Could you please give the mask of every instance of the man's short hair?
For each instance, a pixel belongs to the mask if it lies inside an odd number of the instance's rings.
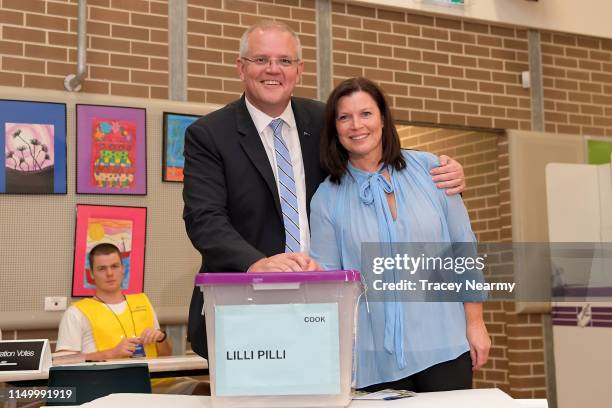
[[[118,247],[113,244],[109,243],[101,243],[94,246],[90,251],[88,255],[88,259],[90,268],[93,273],[93,261],[95,256],[100,255],[109,255],[113,253],[117,253],[117,254],[121,260],[121,253]]]
[[[302,51],[300,39],[294,30],[288,25],[282,22],[274,20],[262,20],[249,27],[243,34],[240,41],[239,54],[241,58],[247,56],[249,49],[248,39],[251,33],[258,29],[265,31],[272,29],[290,33],[296,42],[297,54],[297,59],[302,60]]]

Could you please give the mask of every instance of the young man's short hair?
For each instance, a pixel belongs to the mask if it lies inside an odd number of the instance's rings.
[[[117,253],[117,254],[121,260],[121,253],[118,247],[113,244],[109,243],[101,243],[94,246],[89,252],[88,257],[89,265],[92,272],[94,267],[93,262],[95,256],[102,255],[109,255],[113,253]]]

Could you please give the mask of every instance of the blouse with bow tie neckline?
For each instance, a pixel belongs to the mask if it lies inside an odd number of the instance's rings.
[[[362,243],[372,242],[379,243],[383,256],[394,256],[394,243],[401,242],[431,243],[436,242],[475,242],[467,212],[460,195],[448,196],[434,185],[429,173],[430,169],[439,165],[438,157],[426,152],[402,150],[407,167],[399,171],[382,164],[376,172],[367,172],[354,167],[349,161],[347,172],[342,176],[340,184],[332,183],[328,178],[319,188],[312,199],[310,220],[311,232],[311,255],[325,270],[352,269],[360,270],[367,285],[373,280],[371,266],[369,271],[361,265]],[[441,362],[452,360],[469,350],[466,334],[466,325],[463,302],[400,302],[402,296],[394,293],[385,293],[384,301],[367,301],[367,296],[360,299],[357,325],[356,360],[354,379],[356,388],[402,379]],[[396,220],[392,218],[386,195],[393,193],[396,205]],[[397,281],[399,277],[394,270],[382,275],[385,281]],[[387,169],[389,180],[384,175]]]

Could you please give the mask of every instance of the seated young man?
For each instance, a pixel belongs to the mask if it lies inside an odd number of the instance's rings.
[[[87,298],[76,302],[67,309],[61,320],[55,352],[66,351],[82,353],[85,360],[103,360],[125,358],[136,356],[149,357],[166,356],[172,354],[172,347],[165,333],[161,329],[156,315],[148,298],[144,293],[129,295],[124,295],[121,289],[124,273],[124,269],[119,250],[115,245],[108,243],[101,243],[92,248],[88,255],[92,279],[95,285],[95,295],[91,298]],[[190,378],[152,379],[153,393],[188,394],[207,392],[208,385]]]
[[[88,255],[91,277],[95,285],[95,295],[91,298],[87,298],[76,302],[66,310],[61,320],[57,342],[56,351],[71,351],[83,353],[86,360],[104,360],[130,357],[134,355],[142,356],[143,348],[147,358],[170,355],[173,351],[165,333],[161,331],[156,315],[148,298],[144,293],[129,295],[123,295],[121,287],[124,275],[124,269],[119,250],[114,244],[104,243],[95,246]]]

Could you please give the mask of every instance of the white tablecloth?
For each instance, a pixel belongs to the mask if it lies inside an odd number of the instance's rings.
[[[546,400],[515,400],[498,389],[474,389],[432,393],[422,393],[415,397],[391,401],[353,401],[348,408],[395,408],[399,407],[412,408],[517,408],[547,408]],[[82,407],[93,408],[115,408],[119,407],[134,408],[138,407],[155,408],[212,408],[211,397],[155,394],[114,394],[82,405]]]

